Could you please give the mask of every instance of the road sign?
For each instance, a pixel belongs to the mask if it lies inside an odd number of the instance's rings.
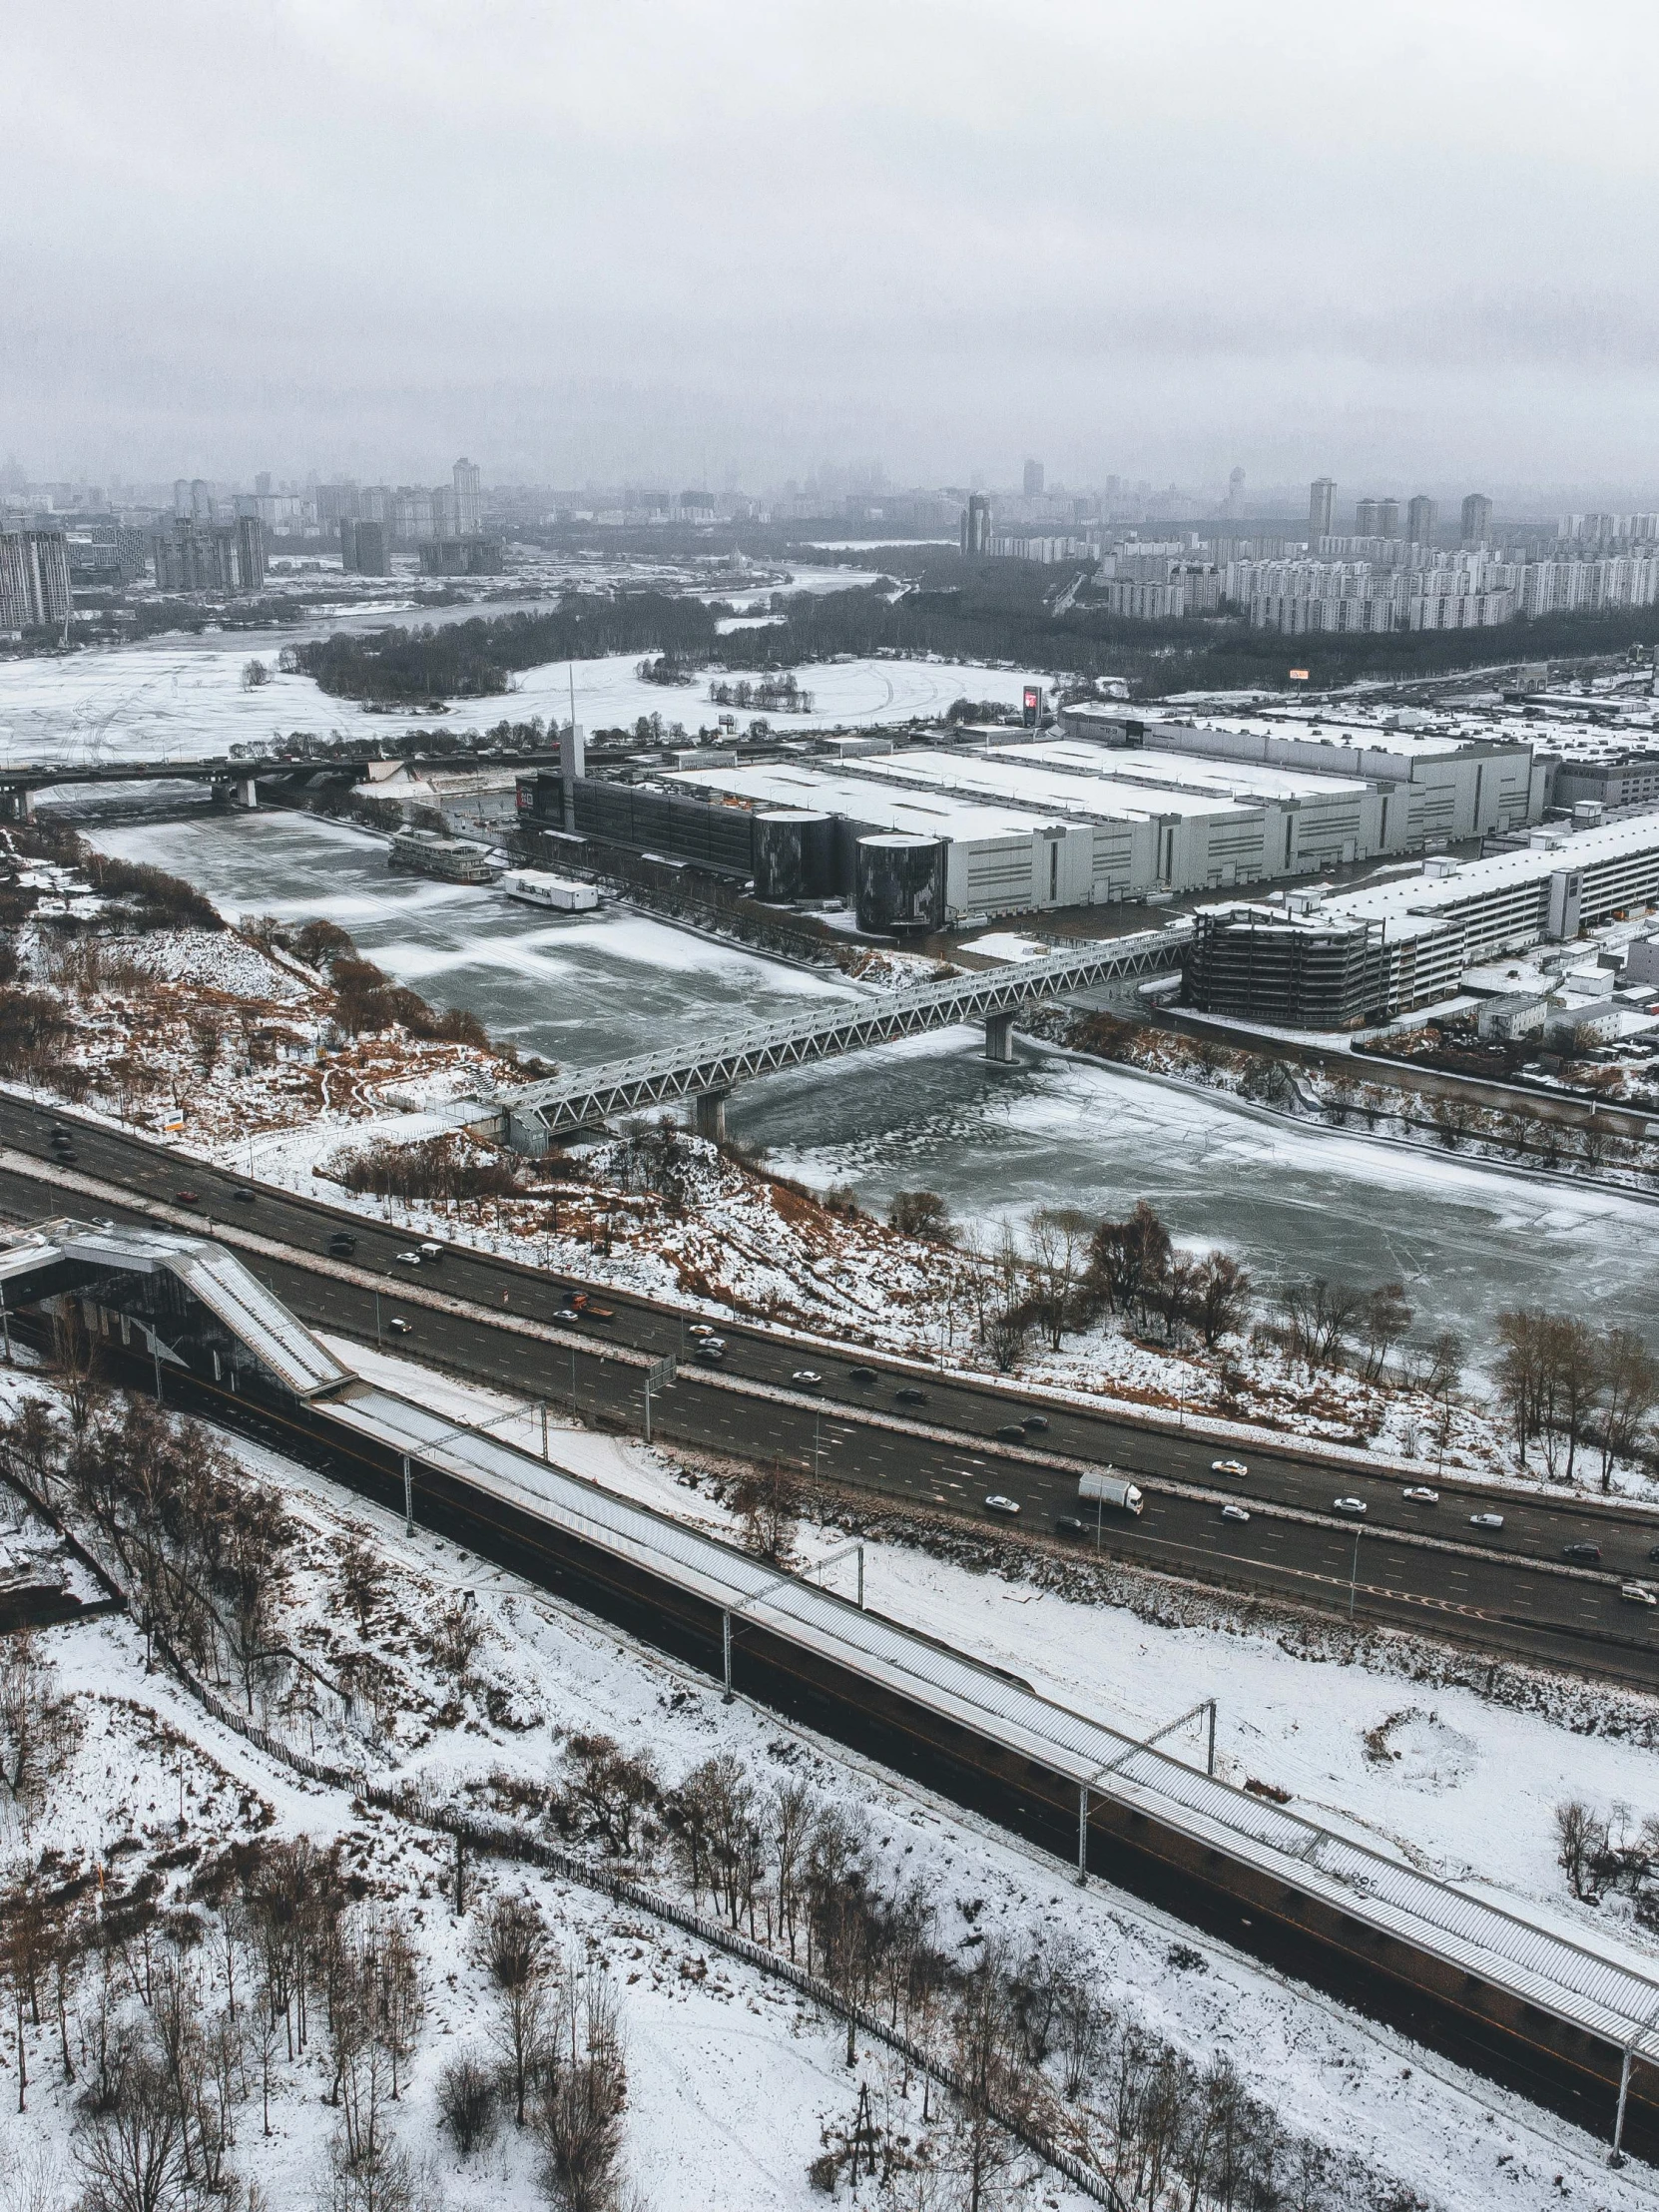
[[[647,1370],[645,1379],[646,1388],[661,1388],[674,1382],[677,1372],[677,1361],[675,1357],[669,1356],[658,1360]]]

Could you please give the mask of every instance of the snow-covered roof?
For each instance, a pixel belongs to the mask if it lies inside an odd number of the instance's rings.
[[[1025,1682],[815,1585],[790,1577],[731,1545],[373,1385],[322,1408],[325,1418],[491,1492],[569,1534],[730,1613],[739,1636],[747,1622],[1040,1765],[1102,1799],[1114,1799],[1239,1863],[1249,1865],[1363,1923],[1617,2046],[1659,2058],[1659,1978],[1236,1787],[1040,1695]]]
[[[964,801],[939,791],[909,792],[862,775],[852,776],[804,764],[782,764],[668,773],[663,781],[683,791],[701,797],[728,796],[768,808],[805,809],[843,817],[876,829],[969,842],[1031,835],[1041,819],[1025,809]]]
[[[350,1382],[354,1378],[234,1253],[214,1241],[151,1228],[84,1224],[65,1218],[26,1232],[0,1248],[0,1282],[63,1261],[127,1273],[170,1273],[298,1397],[309,1397]]]
[[[1125,785],[1171,786],[1186,792],[1246,802],[1329,798],[1334,793],[1362,793],[1371,787],[1365,778],[1319,775],[1306,770],[1228,758],[1216,759],[1136,748],[1107,750],[1085,739],[1028,745],[998,745],[991,750],[1004,761],[1043,764]]]
[[[1079,744],[1068,749],[1004,748],[985,754],[954,750],[908,750],[861,763],[860,775],[1012,804],[1042,819],[1068,815],[1110,821],[1229,815],[1250,804],[1251,794],[1236,799],[1223,772],[1207,783],[1202,772],[1182,778],[1178,764],[1168,777],[1136,780],[1127,763],[1143,756],[1112,756],[1091,745]],[[1094,773],[1078,775],[1049,756],[1064,749],[1087,763]]]

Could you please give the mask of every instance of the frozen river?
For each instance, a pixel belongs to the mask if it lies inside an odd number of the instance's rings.
[[[962,1029],[779,1075],[739,1090],[729,1111],[733,1134],[770,1147],[775,1164],[819,1186],[847,1182],[874,1208],[902,1187],[938,1190],[958,1217],[991,1224],[1055,1202],[1118,1215],[1146,1196],[1184,1240],[1235,1251],[1263,1281],[1315,1274],[1362,1285],[1400,1280],[1424,1327],[1453,1326],[1483,1343],[1502,1308],[1531,1302],[1651,1333],[1659,1314],[1659,1207],[1490,1171],[1445,1155],[1399,1151],[1350,1136],[1290,1128],[1233,1111],[1219,1101],[1028,1047],[1014,1068],[987,1066],[978,1033]],[[577,922],[557,921],[484,890],[389,876],[382,846],[346,830],[289,816],[97,830],[100,845],[187,875],[228,911],[336,918],[386,969],[440,1003],[470,1005],[497,1035],[569,1064],[594,1061],[702,1034],[719,1019],[789,1011],[806,995],[843,987],[619,910]]]

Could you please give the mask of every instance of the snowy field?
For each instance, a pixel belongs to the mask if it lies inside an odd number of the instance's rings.
[[[46,659],[0,661],[0,764],[55,762],[78,766],[223,757],[234,744],[264,751],[297,731],[321,740],[390,736],[433,725],[430,714],[365,716],[350,702],[328,698],[307,676],[275,674],[275,641],[245,637],[224,645],[174,641]],[[1030,674],[925,660],[865,660],[803,666],[801,679],[816,701],[812,714],[768,714],[779,732],[901,723],[915,717],[938,717],[961,695],[1017,705]],[[574,663],[575,711],[584,729],[631,728],[640,716],[659,714],[695,734],[700,725],[716,728],[721,710],[709,703],[706,680],[681,689],[642,682],[635,673],[641,656],[633,653]],[[488,728],[501,719],[569,719],[570,674],[563,662],[523,672],[513,693],[455,706],[445,729]],[[242,669],[257,654],[274,670],[272,681],[257,691],[242,690]]]

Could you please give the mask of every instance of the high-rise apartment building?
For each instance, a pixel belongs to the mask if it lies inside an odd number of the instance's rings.
[[[1319,539],[1333,534],[1336,483],[1333,479],[1323,477],[1313,481],[1310,490],[1309,525],[1310,544],[1317,548]]]
[[[982,494],[974,493],[969,496],[960,526],[960,550],[964,556],[983,557],[989,553],[992,531],[991,509],[989,499]]]
[[[384,577],[390,573],[385,528],[381,522],[343,517],[338,522],[343,570],[349,573]]]
[[[453,525],[456,535],[476,535],[481,531],[482,507],[480,469],[464,457],[453,463],[452,476],[454,507]]]
[[[165,591],[214,592],[230,595],[258,590],[266,576],[265,527],[258,516],[243,515],[228,524],[201,523],[192,518],[176,517],[171,529],[159,532],[154,542],[158,588]]]
[[[0,530],[0,635],[62,623],[70,613],[72,602],[66,537],[63,531],[34,529]]]
[[[1379,535],[1380,504],[1376,499],[1364,499],[1357,502],[1355,513],[1355,536],[1366,538]]]
[[[1377,535],[1385,539],[1394,539],[1399,536],[1400,510],[1398,500],[1384,499],[1378,503]]]
[[[355,520],[359,512],[357,487],[348,481],[331,483],[318,483],[315,487],[317,526],[322,535],[333,535],[342,521]]]
[[[1024,462],[1023,477],[1023,489],[1025,497],[1038,497],[1043,494],[1045,479],[1044,465],[1040,460],[1028,459]]]
[[[1479,546],[1489,542],[1491,535],[1492,501],[1484,495],[1472,493],[1464,498],[1461,505],[1461,541],[1466,546]]]
[[[1416,495],[1407,503],[1405,535],[1409,543],[1425,545],[1432,541],[1437,513],[1435,502],[1425,495]]]

